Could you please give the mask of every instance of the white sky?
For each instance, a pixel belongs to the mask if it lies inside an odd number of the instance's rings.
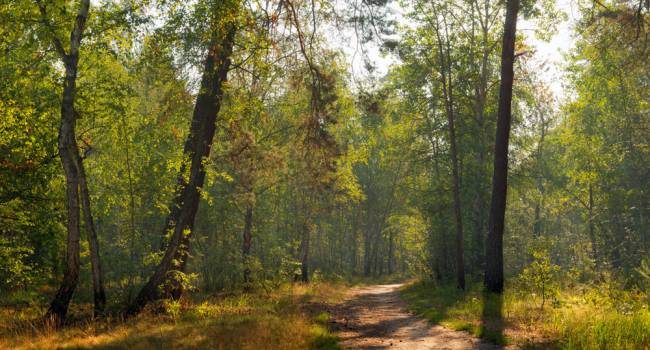
[[[550,88],[557,100],[561,100],[568,97],[563,85],[564,81],[563,66],[564,59],[563,55],[573,47],[575,40],[573,33],[573,28],[579,17],[578,7],[574,0],[556,0],[556,7],[567,15],[567,20],[560,23],[557,31],[549,41],[545,42],[535,38],[533,31],[536,25],[535,21],[528,21],[520,18],[517,31],[527,36],[526,42],[535,49],[532,58],[536,64],[545,63],[545,69],[540,73],[540,77]],[[350,61],[353,78],[360,78],[363,74],[363,63],[360,50],[356,48],[356,39],[353,34],[345,38],[337,37],[332,45],[342,48]],[[368,43],[364,48],[377,68],[376,76],[382,76],[388,71],[389,65],[396,60],[391,57],[382,57],[377,48]],[[400,18],[402,10],[394,1],[392,5]]]
[[[540,74],[541,79],[548,84],[556,99],[561,100],[570,96],[565,91],[563,84],[564,82],[563,64],[564,60],[563,55],[569,52],[575,43],[574,26],[579,19],[580,13],[577,5],[574,0],[556,0],[556,8],[567,14],[567,20],[558,25],[557,31],[550,41],[546,42],[538,40],[533,34],[532,31],[536,25],[534,21],[529,21],[521,20],[517,30],[526,34],[527,38],[526,42],[536,49],[532,59],[537,63],[545,63],[547,69]]]

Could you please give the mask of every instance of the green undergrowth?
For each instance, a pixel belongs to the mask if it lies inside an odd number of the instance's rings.
[[[461,291],[453,286],[437,286],[431,283],[417,282],[405,286],[402,290],[402,296],[409,305],[412,311],[435,323],[457,330],[466,331],[476,336],[500,345],[513,344],[526,349],[570,349],[617,350],[650,349],[650,313],[645,294],[632,291],[611,293],[603,286],[582,286],[567,290],[560,290],[552,304],[541,308],[540,298],[533,294],[527,294],[521,291],[509,289],[502,295],[484,293],[480,285],[473,285],[466,291]]]
[[[404,283],[410,281],[403,276],[395,275],[384,275],[382,276],[368,276],[370,277],[362,276],[351,276],[345,280],[345,284],[349,286],[361,286],[372,285],[395,284]]]
[[[269,293],[245,293],[223,296],[194,295],[177,302],[166,302],[151,306],[140,315],[132,319],[124,320],[117,317],[106,317],[98,320],[77,316],[64,328],[57,330],[41,323],[34,316],[42,313],[43,309],[4,309],[0,315],[0,348],[5,349],[242,349],[333,350],[340,349],[337,338],[328,328],[330,316],[326,311],[326,305],[340,300],[345,289],[341,285],[321,282],[308,285],[286,285]],[[88,305],[81,305],[71,310],[71,314],[80,314]]]

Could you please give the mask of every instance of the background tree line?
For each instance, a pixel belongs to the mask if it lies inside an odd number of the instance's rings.
[[[272,288],[285,281],[352,276],[419,275],[459,285],[484,279],[487,238],[489,230],[495,151],[499,103],[506,6],[496,1],[413,1],[402,4],[410,26],[397,26],[376,14],[387,11],[384,2],[361,2],[342,9],[327,1],[134,1],[14,1],[0,5],[0,73],[0,177],[0,290],[19,291],[28,299],[50,300],[50,314],[64,319],[70,300],[93,301],[98,315],[108,308],[136,312],[153,299],[178,296],[191,287],[207,292]],[[532,61],[522,33],[511,32],[514,79],[511,119],[508,196],[502,252],[505,276],[517,276],[533,259],[526,248],[546,244],[550,258],[578,281],[617,277],[630,286],[644,282],[639,270],[650,249],[648,227],[650,71],[647,61],[648,10],[642,3],[583,4],[577,44],[568,58],[570,98],[558,102],[540,77],[543,70]],[[398,60],[386,76],[352,80],[344,53],[330,45],[332,28],[341,23],[383,43]],[[520,15],[543,23],[547,36],[559,17],[551,2],[521,2]],[[386,33],[398,35],[397,43],[386,39]]]

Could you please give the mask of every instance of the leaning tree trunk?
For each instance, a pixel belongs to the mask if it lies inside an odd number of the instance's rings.
[[[168,216],[163,234],[172,233],[170,240],[166,243],[163,257],[153,274],[126,311],[127,315],[137,314],[149,302],[166,297],[178,298],[183,293],[182,285],[176,277],[184,271],[189,253],[189,243],[200,198],[200,192],[206,175],[204,162],[209,156],[212,143],[216,128],[216,119],[221,106],[223,94],[223,85],[227,78],[235,33],[235,26],[232,22],[223,29],[214,29],[204,66],[201,88],[197,97],[189,134],[184,147],[184,158],[190,163],[189,179],[185,181],[183,166],[179,175],[175,198]]]
[[[62,323],[66,317],[70,301],[78,284],[80,265],[80,226],[79,177],[78,166],[79,152],[76,141],[75,129],[76,119],[74,107],[79,56],[79,49],[90,6],[90,0],[81,0],[79,6],[74,27],[71,33],[69,53],[66,53],[61,41],[57,38],[47,14],[45,5],[39,1],[37,3],[41,12],[43,24],[50,30],[53,37],[55,48],[63,60],[65,72],[61,106],[61,121],[58,139],[58,148],[61,159],[66,180],[67,235],[66,261],[63,280],[47,312],[46,317],[54,320],[56,324]]]
[[[516,25],[519,6],[519,0],[507,0],[507,5],[503,40],[501,64],[501,77],[496,136],[495,143],[493,184],[488,236],[486,244],[486,267],[484,284],[489,292],[502,293],[504,284],[503,271],[503,238],[507,191],[508,157],[508,150],[511,121],[511,109],[514,72],[514,50],[516,35]]]
[[[78,150],[74,141],[74,119],[70,120],[68,112],[67,100],[71,100],[70,95],[65,96],[70,90],[70,81],[67,71],[64,90],[64,104],[62,108],[62,121],[59,133],[58,147],[64,170],[66,181],[67,236],[66,256],[63,281],[50,305],[46,317],[53,318],[55,323],[60,323],[65,320],[70,302],[78,282],[80,266],[80,211],[78,177],[75,162],[75,154]]]
[[[84,224],[87,232],[88,238],[91,262],[91,272],[93,284],[94,314],[96,316],[100,315],[104,310],[106,303],[106,297],[103,282],[103,275],[101,265],[99,249],[99,244],[91,210],[89,192],[86,179],[85,170],[81,158],[78,158],[78,170],[81,201],[83,210]]]

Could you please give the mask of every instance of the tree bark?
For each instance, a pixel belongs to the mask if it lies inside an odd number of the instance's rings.
[[[504,284],[503,271],[503,238],[507,191],[508,155],[509,138],[511,122],[512,92],[513,87],[516,31],[517,16],[519,8],[519,0],[507,0],[501,62],[501,76],[494,158],[494,167],[492,193],[488,237],[486,244],[486,267],[484,284],[489,292],[502,293]]]
[[[593,186],[590,181],[588,188],[588,222],[589,236],[591,241],[592,247],[592,257],[597,268],[599,267],[599,261],[598,244],[595,233],[595,225],[593,209],[594,207],[594,203]]]
[[[79,6],[74,27],[70,36],[70,46],[68,54],[50,24],[45,5],[37,1],[42,17],[42,22],[51,32],[56,51],[60,56],[64,64],[65,72],[61,106],[61,121],[58,138],[58,148],[66,180],[67,236],[66,256],[63,281],[49,307],[45,317],[51,319],[58,325],[65,320],[71,299],[78,283],[80,266],[80,210],[79,193],[80,175],[78,169],[80,157],[75,135],[76,117],[74,107],[79,56],[79,50],[90,6],[90,0],[81,0]]]
[[[304,283],[309,283],[309,257],[310,249],[311,223],[311,219],[307,218],[303,226],[303,234],[301,242],[301,281]]]
[[[394,243],[395,245],[394,238],[394,231],[391,229],[389,233],[389,239],[388,260],[388,275],[392,275],[394,271],[394,249],[395,251]]]
[[[225,29],[214,29],[208,49],[200,90],[195,105],[189,134],[184,147],[184,156],[190,163],[189,179],[186,181],[184,176],[186,163],[181,168],[175,195],[163,234],[172,233],[171,237],[165,248],[164,256],[155,271],[126,311],[127,315],[136,314],[149,302],[166,297],[179,298],[183,291],[182,286],[176,278],[177,273],[182,273],[186,266],[189,253],[189,243],[200,198],[200,191],[205,179],[205,169],[204,160],[208,158],[216,128],[216,119],[221,106],[223,91],[222,87],[227,78],[236,28],[231,22]]]
[[[361,207],[359,205],[356,212],[353,215],[351,233],[351,240],[350,245],[351,249],[350,262],[351,270],[353,274],[357,274],[358,251],[359,247],[358,246],[358,228],[359,224],[358,224],[360,216]]]
[[[446,45],[443,45],[442,36],[439,28],[435,28],[438,41],[441,80],[448,124],[448,131],[449,137],[453,188],[454,214],[456,234],[455,238],[456,248],[456,271],[457,287],[460,289],[465,289],[465,282],[463,237],[462,214],[460,194],[460,178],[458,160],[457,142],[455,128],[454,100],[451,68],[450,47],[449,38],[445,37],[445,41]]]
[[[460,191],[460,185],[457,153],[456,146],[456,140],[454,126],[454,120],[453,113],[448,114],[449,127],[452,167],[453,187],[454,207],[456,234],[456,257],[457,287],[460,289],[465,289],[464,255],[462,217]]]
[[[101,261],[99,249],[99,244],[96,229],[94,223],[91,209],[89,192],[86,179],[85,169],[81,158],[78,158],[78,169],[80,192],[84,218],[84,223],[88,237],[91,262],[91,272],[93,284],[94,316],[96,317],[103,312],[106,304],[106,298],[103,280],[103,274],[101,266]]]
[[[366,224],[364,228],[364,260],[363,276],[370,276],[371,270],[372,246],[374,227],[376,220],[372,217],[375,212],[374,197],[374,192],[372,188],[372,173],[370,173],[369,180],[369,185],[367,190],[365,191],[367,195],[366,204]],[[373,171],[369,169],[370,172]]]
[[[248,285],[251,281],[250,277],[251,273],[249,257],[250,257],[251,246],[252,236],[252,229],[253,209],[251,204],[248,204],[246,208],[245,219],[243,234],[243,239],[242,254],[244,266],[244,271],[243,278],[247,289],[248,289]]]
[[[484,185],[486,162],[486,155],[487,147],[485,133],[485,107],[487,103],[488,82],[489,68],[489,52],[488,45],[489,30],[487,21],[489,10],[487,1],[485,4],[485,14],[484,18],[485,22],[481,21],[482,37],[481,44],[483,48],[480,71],[480,82],[476,89],[476,102],[477,124],[479,132],[478,138],[479,148],[477,156],[477,169],[475,209],[474,260],[473,268],[476,271],[482,271],[484,267],[484,258],[483,254],[485,250],[484,246],[485,210],[486,205]]]

